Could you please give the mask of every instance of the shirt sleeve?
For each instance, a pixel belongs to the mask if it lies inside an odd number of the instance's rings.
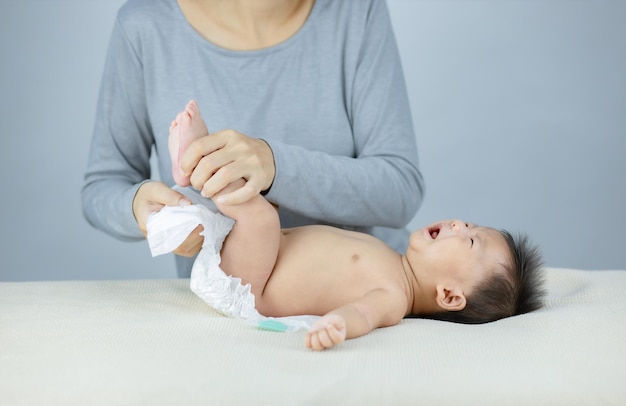
[[[403,227],[413,218],[423,199],[424,191],[424,181],[419,170],[416,140],[402,66],[385,1],[373,1],[365,25],[361,42],[351,45],[360,47],[351,83],[344,84],[349,89],[348,112],[352,125],[355,153],[355,157],[337,156],[275,141],[270,144],[275,157],[276,173],[273,185],[266,197],[280,206],[304,216],[331,223],[352,226],[379,226],[397,228]]]
[[[113,29],[105,63],[96,112],[95,123],[82,192],[83,214],[90,224],[122,240],[138,240],[143,238],[132,212],[132,202],[139,186],[150,177],[150,155],[154,141],[146,107],[141,58],[125,33],[118,18]]]

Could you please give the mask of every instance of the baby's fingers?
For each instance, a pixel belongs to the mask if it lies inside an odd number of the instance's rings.
[[[331,338],[328,330],[332,328],[332,326],[327,326],[327,328],[319,331],[317,333],[317,337],[322,348],[321,349],[333,347],[331,346],[335,345],[335,344]]]
[[[327,348],[322,342],[320,338],[320,331],[316,331],[314,332],[309,332],[307,335],[305,343],[306,347],[318,351],[323,350]]]
[[[321,346],[317,337],[317,333],[315,332],[308,332],[305,338],[305,346],[308,348],[316,350],[320,350]]]
[[[244,203],[256,196],[260,192],[259,188],[255,187],[250,181],[247,181],[244,186],[232,192],[222,195],[217,198],[217,202],[221,204],[230,205],[236,205]]]
[[[332,342],[334,346],[341,343],[345,340],[346,336],[346,332],[345,328],[339,328],[335,325],[330,325],[326,330],[329,336],[329,338]]]
[[[329,324],[324,327],[308,333],[305,339],[305,345],[307,348],[311,348],[318,351],[330,348],[344,341],[345,339],[345,330],[339,330],[336,326]]]

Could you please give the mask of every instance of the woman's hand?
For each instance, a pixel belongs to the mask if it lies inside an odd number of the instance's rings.
[[[190,205],[191,201],[183,195],[175,191],[163,183],[155,181],[147,182],[140,186],[133,200],[133,213],[137,221],[139,228],[144,235],[147,236],[147,230],[146,226],[147,220],[150,214],[161,210],[165,206]],[[200,224],[173,253],[183,256],[192,256],[198,253],[202,246],[203,238],[199,233],[204,229]]]
[[[231,129],[212,133],[192,142],[180,160],[180,166],[186,176],[190,176],[190,180],[193,187],[199,190],[204,197],[212,198],[221,190],[235,180],[242,178],[247,181],[241,188],[219,197],[219,202],[223,204],[242,204],[259,193],[268,189],[273,183],[275,172],[273,152],[265,141],[247,136]]]

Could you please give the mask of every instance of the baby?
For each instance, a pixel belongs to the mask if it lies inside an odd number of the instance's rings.
[[[263,315],[275,317],[308,314],[322,316],[305,336],[305,346],[317,350],[330,348],[348,339],[364,335],[376,328],[395,325],[406,317],[424,317],[466,323],[483,323],[534,310],[541,306],[543,292],[540,273],[541,257],[536,247],[531,247],[526,237],[515,237],[507,232],[456,220],[437,222],[412,233],[406,253],[402,256],[380,240],[370,235],[329,226],[315,225],[281,229],[277,209],[260,194],[240,205],[227,205],[220,203],[219,196],[241,187],[244,179],[234,182],[212,197],[218,208],[223,214],[235,220],[235,224],[223,244],[221,252],[221,268],[225,273],[241,279],[243,284],[250,284],[257,310]],[[179,169],[178,158],[195,139],[209,134],[196,103],[191,101],[170,126],[170,150],[175,178],[185,184],[189,181]]]

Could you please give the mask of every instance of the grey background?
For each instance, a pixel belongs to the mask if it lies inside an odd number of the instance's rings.
[[[406,75],[427,193],[423,206],[410,225],[415,228],[439,219],[454,217],[510,230],[527,232],[542,248],[548,266],[593,269],[626,268],[626,158],[626,6],[626,1],[602,0],[574,1],[388,0]],[[0,19],[0,111],[3,129],[0,168],[3,178],[0,218],[0,280],[118,279],[175,278],[173,257],[151,258],[146,243],[122,243],[90,227],[81,215],[80,191],[92,127],[99,82],[109,36],[116,11],[124,0],[2,0]]]

